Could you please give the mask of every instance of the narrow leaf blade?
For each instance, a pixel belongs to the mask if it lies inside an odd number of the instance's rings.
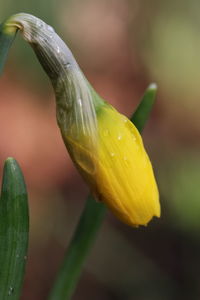
[[[10,299],[15,300],[19,299],[23,280],[27,255],[28,243],[29,222],[28,205],[28,199],[23,175],[17,162],[12,158],[8,158],[5,163],[3,173],[3,178],[0,202],[0,299],[3,300]]]
[[[142,132],[143,129],[151,111],[155,101],[157,90],[157,85],[154,83],[153,83],[149,85],[144,94],[137,108],[131,118],[131,120],[137,128],[139,132]]]
[[[63,262],[52,290],[50,295],[49,300],[66,299],[64,300],[70,299],[74,291],[87,257],[95,239],[98,231],[101,225],[105,215],[106,209],[104,203],[99,203],[94,200],[92,196],[88,196],[84,210],[81,216],[70,244],[65,255]]]

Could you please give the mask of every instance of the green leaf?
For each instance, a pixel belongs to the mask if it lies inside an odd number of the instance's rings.
[[[1,24],[0,27],[0,75],[2,74],[3,70],[8,54],[10,48],[15,38],[17,30],[16,30],[12,32],[8,33],[4,31],[4,24]]]
[[[66,300],[71,299],[82,271],[85,261],[87,257],[99,230],[105,215],[106,209],[104,203],[98,203],[94,200],[92,196],[88,196],[85,207],[66,253],[55,283],[53,287],[50,295],[49,300],[55,300],[59,299]],[[155,84],[151,84],[147,89],[138,107],[132,117],[131,120],[141,132],[147,120],[153,106],[155,98],[157,88]]]
[[[143,132],[142,131],[145,125],[154,104],[157,90],[157,85],[154,83],[153,83],[149,85],[149,86],[146,90],[141,101],[138,106],[131,118],[131,120],[137,128],[139,132]]]
[[[92,196],[89,196],[86,202],[86,204],[70,244],[68,248],[56,281],[49,298],[50,300],[65,299],[70,299],[73,293],[79,278],[86,259],[92,246],[98,231],[102,223],[106,210],[105,205],[101,203],[95,201]]]
[[[10,299],[15,300],[19,299],[24,276],[25,267],[27,258],[29,223],[27,193],[23,175],[17,162],[12,158],[8,158],[5,163],[3,173],[3,178],[0,202],[0,299],[3,300]]]

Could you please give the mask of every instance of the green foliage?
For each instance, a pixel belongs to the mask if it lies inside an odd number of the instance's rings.
[[[151,83],[145,92],[137,108],[131,118],[131,120],[140,132],[142,131],[148,118],[155,101],[156,94],[157,90],[157,86],[155,83]]]
[[[3,178],[0,202],[0,299],[3,300],[10,299],[15,300],[19,299],[22,286],[27,256],[29,225],[28,200],[24,178],[19,166],[13,158],[8,158],[5,163],[3,173]]]
[[[56,281],[49,298],[50,300],[63,299],[70,299],[73,293],[75,288],[86,259],[92,246],[98,231],[102,223],[106,210],[104,203],[99,203],[94,200],[92,196],[89,196],[86,202],[86,204],[70,244],[68,248],[60,270]]]

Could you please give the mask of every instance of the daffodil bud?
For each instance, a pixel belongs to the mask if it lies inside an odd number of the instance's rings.
[[[4,27],[9,32],[14,28],[20,29],[25,40],[30,43],[44,69],[51,80],[55,91],[57,111],[57,121],[61,131],[63,139],[71,157],[77,168],[98,200],[104,202],[120,220],[131,226],[145,225],[155,216],[160,217],[160,208],[158,191],[151,164],[143,145],[142,139],[137,129],[126,117],[122,115],[106,102],[101,99],[99,95],[95,92],[86,79],[83,74],[69,49],[52,28],[36,17],[23,13],[12,16],[4,23]]]

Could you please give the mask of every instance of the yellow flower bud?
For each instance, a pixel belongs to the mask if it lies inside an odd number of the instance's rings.
[[[44,69],[47,73],[51,80],[55,91],[57,112],[57,119],[62,135],[64,141],[72,159],[92,191],[99,200],[105,202],[107,205],[120,220],[131,226],[145,225],[155,216],[160,217],[160,208],[158,191],[150,161],[145,151],[141,137],[135,126],[124,116],[119,113],[111,106],[104,101],[97,95],[84,76],[79,67],[70,50],[50,26],[33,16],[21,13],[13,16],[5,23],[4,31],[10,33],[15,28],[22,30],[24,39],[30,43]]]
[[[112,107],[106,103],[98,109],[96,116],[97,118],[97,129],[98,133],[96,139],[96,145],[92,143],[91,136],[85,136],[83,133],[81,138],[79,135],[79,142],[67,137],[63,131],[63,137],[71,155],[76,165],[98,199],[106,203],[107,205],[118,218],[125,223],[132,226],[145,225],[151,220],[153,216],[160,217],[160,208],[158,191],[150,161],[146,152],[140,135],[138,131],[131,121],[119,113]]]

